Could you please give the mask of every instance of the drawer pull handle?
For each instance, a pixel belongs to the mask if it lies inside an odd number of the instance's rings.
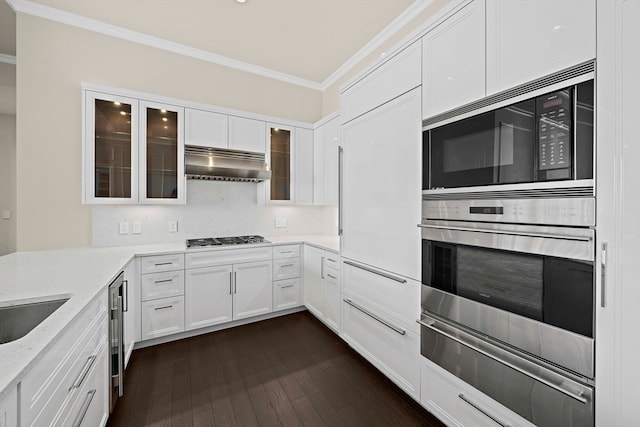
[[[281,286],[281,289],[290,288],[294,286],[293,284],[288,284],[290,285],[285,285]]]
[[[163,280],[157,280],[153,282],[156,284],[172,282],[174,280],[172,279],[167,279]]]
[[[93,355],[88,357],[82,369],[73,383],[69,388],[69,392],[70,391],[81,386],[83,382],[95,361],[97,356]]]
[[[369,272],[386,278],[400,283],[404,283],[408,282],[405,279],[383,272],[377,270],[372,268],[368,267],[349,261],[344,261],[345,264],[364,270]]]
[[[334,263],[338,263],[336,262],[338,261],[330,258],[326,258],[326,260]]]
[[[343,299],[343,301],[358,310],[392,330],[401,335],[405,335],[406,331],[393,325],[370,312],[364,308],[354,303],[349,299]]]
[[[156,266],[160,266],[171,265],[174,263],[170,262],[164,262],[160,263],[155,263],[154,265]]]
[[[96,393],[96,388],[88,392],[81,407],[81,408],[72,425],[75,427],[80,427],[84,419],[89,408]]]
[[[505,424],[501,422],[493,416],[491,415],[486,411],[481,408],[476,404],[475,404],[465,397],[464,394],[461,393],[457,396],[466,403],[493,421],[497,424],[503,427],[510,427],[510,424]]]
[[[337,279],[336,277],[329,273],[327,273],[327,276],[333,279]]]
[[[295,252],[291,250],[289,251],[280,251],[280,254],[290,254]]]
[[[290,263],[288,264],[282,264],[281,267],[292,267],[295,265]]]
[[[157,307],[153,309],[156,310],[162,310],[164,309],[171,308],[174,306],[172,305],[166,305],[168,306]]]

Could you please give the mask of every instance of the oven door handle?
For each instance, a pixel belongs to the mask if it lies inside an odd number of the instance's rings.
[[[591,237],[574,236],[570,235],[540,233],[530,232],[507,231],[492,229],[473,228],[467,227],[446,226],[432,225],[418,224],[417,226],[421,228],[449,230],[471,232],[476,232],[494,234],[511,235],[529,237],[547,238],[587,242],[593,241]]]
[[[588,404],[590,402],[583,396],[583,392],[576,392],[563,387],[555,383],[556,381],[561,384],[571,383],[578,388],[584,389],[588,387],[580,384],[548,369],[522,358],[518,357],[511,353],[484,340],[481,340],[466,332],[448,325],[428,316],[423,313],[422,318],[428,321],[416,320],[419,324],[458,343],[482,354],[497,362],[517,371],[566,395],[584,404]],[[535,373],[537,371],[543,372],[554,380],[547,379]],[[517,359],[519,363],[512,362],[506,359]],[[478,346],[479,342],[483,348]]]

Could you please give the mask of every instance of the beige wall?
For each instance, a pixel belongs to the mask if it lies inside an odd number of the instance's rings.
[[[0,255],[4,255],[16,251],[16,138],[16,119],[15,115],[5,114],[0,114]],[[10,211],[10,219],[1,219],[1,215],[2,211]]]
[[[91,206],[81,205],[81,81],[112,86],[307,122],[316,122],[322,115],[322,97],[320,92],[197,60],[27,15],[18,12],[17,19],[17,139],[17,207],[18,213],[17,250],[25,250],[92,245]]]
[[[363,71],[373,63],[377,61],[382,53],[393,47],[415,30],[423,26],[426,21],[448,4],[452,0],[435,0],[431,5],[373,52],[353,67],[343,76],[323,92],[323,116],[339,110],[339,95],[340,87]]]

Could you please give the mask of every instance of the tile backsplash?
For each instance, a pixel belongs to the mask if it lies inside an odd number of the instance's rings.
[[[257,187],[255,183],[228,182],[187,180],[187,205],[97,205],[93,207],[93,246],[109,246],[180,242],[190,238],[255,234],[270,236],[314,234],[337,234],[337,208],[320,206],[266,206],[257,204]],[[128,223],[128,233],[120,234],[120,223]],[[276,219],[286,221],[286,227],[275,228]],[[177,231],[170,232],[170,224],[177,221]],[[140,234],[134,234],[136,224],[140,224]]]

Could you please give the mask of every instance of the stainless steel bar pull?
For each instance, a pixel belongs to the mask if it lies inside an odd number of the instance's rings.
[[[601,303],[601,307],[604,308],[606,307],[606,282],[607,260],[607,243],[603,242],[601,246]]]
[[[478,405],[474,403],[466,397],[465,398],[464,394],[460,393],[458,397],[473,408],[487,417],[497,424],[503,427],[511,427],[510,424],[505,424],[500,421],[495,417],[491,415],[485,410],[483,409]]]
[[[383,319],[372,313],[368,310],[351,301],[350,299],[343,299],[344,302],[366,315],[387,327],[397,333],[401,335],[405,335],[406,331],[391,324]]]
[[[509,231],[494,229],[488,229],[465,227],[443,226],[435,225],[417,224],[418,227],[425,228],[449,230],[471,232],[485,233],[507,235],[530,237],[548,238],[586,242],[590,242],[592,237],[586,237],[567,235],[529,232]]]
[[[93,365],[96,359],[97,355],[93,355],[88,357],[83,367],[75,380],[68,390],[70,391],[81,386],[89,371]]]
[[[343,227],[342,214],[343,208],[342,204],[343,186],[343,147],[339,146],[338,149],[338,235],[341,236],[343,235]]]
[[[72,425],[74,427],[80,427],[84,419],[89,408],[96,393],[96,389],[93,389],[88,392],[78,413]]]
[[[408,281],[400,277],[391,274],[377,270],[376,269],[359,264],[346,260],[343,262],[346,264],[363,270],[369,272],[386,278],[400,283],[405,283]]]

